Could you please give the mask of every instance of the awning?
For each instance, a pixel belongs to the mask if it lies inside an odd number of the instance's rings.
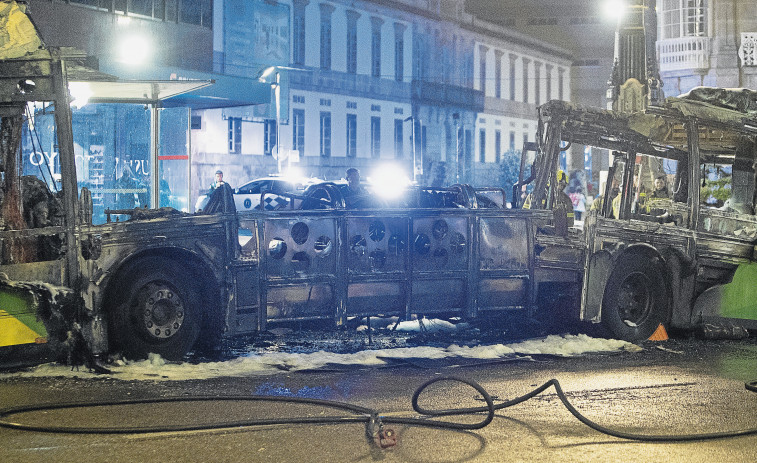
[[[166,107],[165,100],[177,97],[193,91],[213,85],[213,81],[196,81],[69,81],[70,84],[86,84],[89,94],[89,103],[135,103],[150,104],[163,100]]]
[[[173,95],[162,97],[164,107],[189,107],[193,109],[201,109],[270,104],[271,90],[270,84],[262,83],[255,79],[189,70],[159,66],[152,66],[148,68],[138,69],[119,63],[100,60],[100,71],[117,76],[122,79],[132,79],[136,81],[149,81],[153,83],[165,84],[165,91],[177,91]],[[182,83],[186,83],[187,87],[203,81],[213,83],[192,90],[180,91]],[[173,90],[169,90],[168,82],[177,85]],[[164,90],[157,88],[159,92]]]

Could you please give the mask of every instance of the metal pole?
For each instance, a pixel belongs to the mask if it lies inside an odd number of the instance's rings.
[[[456,166],[455,164],[456,178],[456,183],[459,184],[460,182],[460,140],[459,117],[460,117],[459,113],[453,113],[452,116],[455,126],[455,142],[456,149],[455,158]]]
[[[280,73],[276,71],[275,80],[275,86],[274,93],[275,91],[276,129],[276,143],[277,171],[280,175],[281,171],[281,159],[282,151],[281,153],[280,132]]]
[[[416,141],[415,122],[415,118],[411,116],[412,132],[412,140],[413,146],[412,144],[413,158],[413,181],[416,182],[417,180],[417,171],[418,171],[417,167],[416,152]]]
[[[151,120],[150,127],[150,132],[151,146],[149,155],[150,165],[149,193],[150,209],[156,209],[160,207],[159,200],[160,172],[159,158],[160,144],[159,136],[160,132],[160,110],[157,103],[150,105]],[[146,205],[140,204],[141,208]]]
[[[456,183],[459,184],[460,182],[460,129],[458,126],[457,120],[455,124],[456,130],[455,136],[456,138]]]
[[[186,182],[187,192],[186,196],[187,200],[187,210],[191,212],[193,211],[193,199],[192,192],[194,191],[192,187],[192,159],[191,136],[191,116],[192,112],[191,108],[187,108],[187,124],[186,139],[187,161],[186,172],[187,180]]]
[[[404,119],[404,122],[410,121],[412,125],[411,128],[412,150],[412,165],[413,181],[416,182],[416,175],[417,171],[416,166],[416,149],[415,126],[415,117],[412,115]]]

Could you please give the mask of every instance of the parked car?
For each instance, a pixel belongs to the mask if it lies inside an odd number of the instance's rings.
[[[274,193],[265,195],[264,202],[264,210],[276,210],[288,206],[289,200],[280,194],[287,193],[302,194],[307,186],[322,181],[318,179],[282,177],[271,176],[255,179],[239,187],[234,190],[234,200],[237,211],[256,210],[260,210],[260,205],[261,195],[266,192]],[[204,209],[208,202],[210,195],[206,194],[199,197],[194,208],[198,211]]]

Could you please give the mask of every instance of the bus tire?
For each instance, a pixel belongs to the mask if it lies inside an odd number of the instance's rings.
[[[659,259],[634,253],[623,256],[617,261],[606,285],[602,302],[602,324],[617,338],[632,342],[646,340],[651,336],[660,324],[667,324],[669,320],[669,299],[665,273]]]
[[[150,353],[156,353],[169,360],[180,360],[192,347],[198,337],[200,329],[200,309],[199,304],[202,299],[191,283],[196,280],[186,268],[174,260],[160,257],[149,257],[139,259],[129,264],[119,273],[119,277],[114,281],[110,299],[109,334],[114,348],[128,358],[133,359],[147,358]]]

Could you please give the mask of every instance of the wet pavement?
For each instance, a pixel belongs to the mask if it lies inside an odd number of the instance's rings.
[[[123,381],[111,378],[6,378],[0,381],[0,409],[24,404],[182,397],[263,395],[331,400],[367,407],[389,417],[417,417],[411,406],[412,393],[425,381],[443,376],[455,376],[478,382],[493,398],[495,405],[525,393],[552,378],[558,379],[572,404],[587,417],[607,427],[633,433],[659,435],[685,434],[757,428],[757,394],[745,390],[744,382],[757,379],[757,339],[729,341],[682,337],[663,342],[643,342],[641,352],[621,352],[611,355],[587,354],[572,358],[540,356],[529,359],[477,361],[453,365],[440,361],[399,362],[382,368],[361,366],[244,377],[220,377],[207,380],[165,381]],[[116,435],[54,434],[0,428],[0,461],[111,461],[256,461],[279,462],[304,461],[492,461],[757,461],[757,436],[676,443],[637,442],[601,434],[578,421],[562,406],[553,388],[529,401],[497,412],[491,424],[476,431],[460,431],[413,425],[386,425],[393,433],[389,448],[381,449],[367,434],[363,423],[270,425],[254,427],[236,426],[210,430]],[[222,423],[250,419],[293,417],[320,418],[344,414],[335,410],[293,403],[227,401],[164,403],[44,411],[14,416],[13,420],[30,424],[68,426],[135,426]],[[366,334],[345,331],[328,336],[323,333],[281,332],[225,345],[224,357],[251,350],[308,351],[322,347],[323,341],[349,352],[368,340]],[[475,407],[483,405],[481,394],[461,383],[439,382],[421,395],[420,404],[436,408]],[[376,335],[371,342],[399,347],[421,343],[448,343],[441,335]],[[470,423],[483,419],[480,415],[445,419]],[[519,341],[515,333],[496,342]]]

